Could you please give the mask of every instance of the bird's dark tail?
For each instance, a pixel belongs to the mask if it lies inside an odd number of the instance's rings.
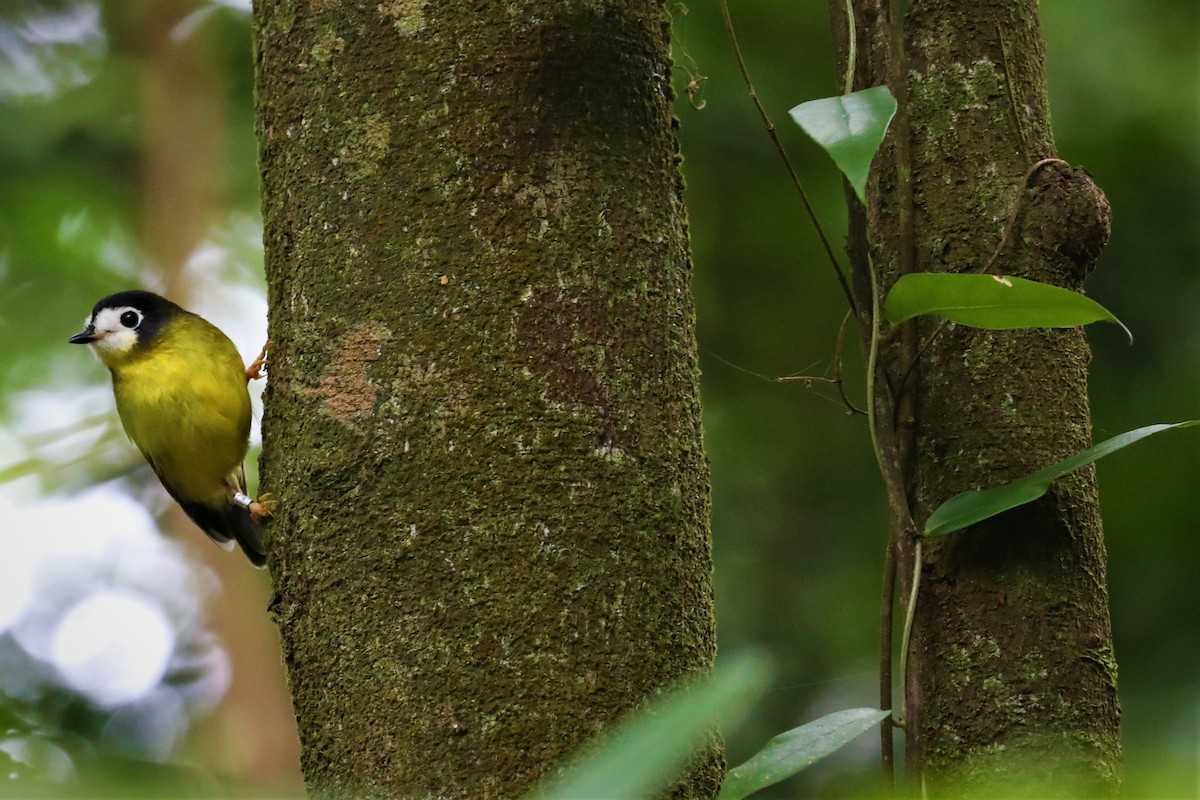
[[[191,519],[211,538],[219,545],[232,547],[231,541],[236,541],[252,564],[256,567],[263,567],[266,562],[266,555],[262,540],[262,531],[258,522],[252,518],[248,510],[231,502],[217,507],[201,503],[190,503],[180,502],[181,506]]]

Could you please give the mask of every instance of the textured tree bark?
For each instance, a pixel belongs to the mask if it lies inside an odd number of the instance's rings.
[[[1106,558],[1093,471],[1089,468],[1057,481],[1046,498],[945,539],[926,542],[910,653],[907,722],[910,772],[923,775],[933,796],[972,797],[982,793],[1097,796],[1116,792],[1121,773],[1116,676],[1105,576]],[[860,295],[865,294],[868,251],[885,291],[904,271],[967,272],[982,270],[1001,247],[990,273],[1023,276],[1080,290],[1108,238],[1110,217],[1107,201],[1085,172],[1053,159],[1036,0],[999,3],[980,0],[917,0],[903,21],[903,44],[895,54],[887,1],[854,0],[857,33],[856,89],[887,82],[903,104],[875,164],[867,208],[853,207],[850,246]],[[919,347],[939,326],[923,320],[912,337],[891,337],[880,353],[891,407],[898,408],[894,432],[903,454],[907,501],[918,526],[941,503],[956,493],[1018,478],[1091,444],[1086,378],[1089,351],[1081,330],[988,331],[949,325],[926,347]],[[829,3],[843,70],[848,52],[845,4]],[[911,548],[902,548],[901,584],[912,571]]]
[[[714,654],[707,465],[702,451],[689,258],[671,100],[668,28],[662,2],[292,2],[255,3],[258,114],[272,349],[264,428],[263,482],[280,503],[269,533],[275,602],[300,732],[306,781],[322,795],[510,798],[521,794],[605,726],[676,680],[709,668]],[[723,773],[722,750],[715,744],[674,790],[682,797],[712,797]]]

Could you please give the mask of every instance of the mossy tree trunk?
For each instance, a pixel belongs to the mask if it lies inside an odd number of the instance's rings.
[[[1044,499],[942,540],[926,542],[910,655],[908,697],[909,765],[935,796],[978,796],[982,792],[1099,796],[1115,792],[1120,773],[1119,717],[1106,582],[1106,558],[1093,470],[1087,468],[1058,481]],[[906,271],[967,272],[982,270],[1001,247],[989,272],[1027,277],[1080,290],[1109,236],[1109,204],[1087,174],[1054,159],[1036,0],[917,0],[899,25],[889,0],[854,0],[858,34],[856,88],[888,83],[900,101],[899,112],[875,166],[866,209],[854,204],[850,242],[862,307],[869,308],[866,253],[880,274],[883,291]],[[893,388],[885,407],[895,410],[895,427],[889,426],[913,518],[919,526],[940,502],[961,491],[1016,479],[1091,444],[1086,374],[1090,353],[1081,330],[991,331],[948,325],[923,348],[939,325],[922,321],[913,332],[892,338],[883,346],[881,384]],[[837,0],[829,6],[843,70],[848,56],[845,4]],[[912,568],[912,540],[901,538],[899,578],[906,596]]]
[[[689,258],[672,115],[667,23],[662,2],[297,2],[256,0],[258,114],[272,349],[264,426],[263,483],[280,501],[269,537],[279,623],[300,732],[306,781],[323,795],[516,797],[613,720],[650,698],[657,688],[709,667],[714,656],[707,467],[701,444]],[[719,783],[723,758],[715,746],[681,783],[680,797],[710,797]]]

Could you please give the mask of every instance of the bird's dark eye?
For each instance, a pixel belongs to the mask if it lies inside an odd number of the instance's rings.
[[[119,321],[124,327],[132,329],[137,327],[140,323],[142,318],[140,313],[134,310],[128,310],[121,314]]]

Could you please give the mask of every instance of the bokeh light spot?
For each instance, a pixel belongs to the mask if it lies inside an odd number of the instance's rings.
[[[99,704],[109,706],[135,701],[155,688],[164,675],[175,644],[172,627],[160,609],[138,596],[126,592],[100,591],[86,597],[68,611],[54,632],[51,649],[51,660],[67,682]]]

